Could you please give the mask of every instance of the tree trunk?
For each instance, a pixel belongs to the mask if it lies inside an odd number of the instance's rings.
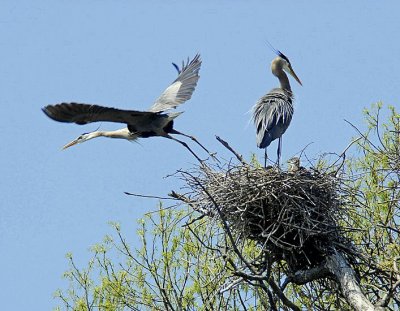
[[[335,251],[335,253],[329,256],[326,261],[326,266],[329,270],[335,277],[337,281],[340,285],[342,293],[347,302],[357,311],[371,311],[382,310],[381,308],[377,308],[366,298],[362,292],[353,270],[349,265],[346,259],[339,253]]]

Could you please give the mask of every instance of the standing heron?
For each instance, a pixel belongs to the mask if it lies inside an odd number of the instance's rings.
[[[277,50],[274,50],[278,56],[271,62],[271,71],[280,80],[280,87],[272,89],[269,93],[260,98],[253,108],[253,120],[256,127],[256,132],[257,146],[261,149],[265,148],[265,166],[266,168],[267,156],[267,148],[271,143],[274,140],[278,138],[277,161],[278,167],[281,155],[282,141],[282,136],[288,127],[291,121],[293,113],[293,95],[288,77],[285,72],[289,73],[300,85],[303,85],[293,70],[289,60],[284,54]]]
[[[199,79],[199,72],[201,65],[201,59],[198,53],[191,61],[183,62],[181,68],[173,63],[178,72],[178,77],[161,95],[150,108],[149,111],[145,111],[125,110],[100,106],[96,105],[73,103],[64,103],[53,105],[48,105],[42,109],[45,114],[52,119],[60,122],[75,123],[81,125],[89,123],[102,121],[122,123],[126,123],[128,127],[113,131],[95,131],[83,134],[63,147],[65,149],[77,144],[85,142],[91,139],[103,136],[104,137],[125,139],[133,141],[139,138],[146,138],[156,136],[164,137],[178,142],[186,148],[201,162],[200,158],[192,151],[186,143],[171,136],[171,134],[177,134],[185,136],[191,139],[201,146],[208,153],[207,149],[198,142],[193,136],[187,135],[178,131],[173,128],[175,118],[179,116],[182,112],[172,113],[163,113],[167,110],[175,108],[179,105],[190,99]]]

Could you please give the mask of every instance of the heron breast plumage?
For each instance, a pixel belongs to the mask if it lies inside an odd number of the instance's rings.
[[[253,120],[256,127],[256,132],[257,146],[260,148],[265,148],[269,146],[272,141],[282,136],[290,124],[294,112],[293,105],[293,94],[289,91],[281,88],[277,88],[272,90],[267,94],[258,100],[253,109],[254,113],[253,116]]]

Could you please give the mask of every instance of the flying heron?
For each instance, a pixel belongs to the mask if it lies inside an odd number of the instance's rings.
[[[273,140],[278,139],[277,160],[278,167],[281,154],[282,142],[282,136],[288,127],[291,121],[293,113],[293,95],[288,77],[285,72],[289,73],[301,86],[302,84],[300,80],[295,73],[288,58],[284,54],[279,51],[274,49],[274,52],[278,55],[271,63],[271,72],[280,80],[280,87],[272,89],[271,91],[259,99],[253,108],[253,120],[256,127],[256,134],[257,146],[261,149],[265,148],[265,167],[267,160],[267,148]]]
[[[164,137],[178,142],[186,148],[195,156],[198,161],[203,162],[190,148],[186,143],[171,136],[171,134],[177,134],[185,136],[193,140],[199,145],[209,154],[208,150],[203,146],[192,136],[180,132],[174,129],[174,119],[179,116],[182,112],[170,113],[163,113],[167,110],[175,108],[179,105],[190,99],[199,79],[199,72],[201,65],[201,59],[198,53],[191,61],[183,62],[181,68],[173,63],[178,72],[178,77],[161,95],[150,108],[149,111],[145,111],[125,110],[94,105],[75,103],[62,103],[54,105],[49,105],[41,109],[45,114],[52,119],[60,122],[75,123],[81,125],[89,123],[102,121],[122,123],[127,124],[127,127],[113,131],[95,131],[83,134],[63,147],[65,149],[77,144],[82,143],[94,138],[100,137],[119,138],[133,141],[139,138],[146,138],[156,136]]]

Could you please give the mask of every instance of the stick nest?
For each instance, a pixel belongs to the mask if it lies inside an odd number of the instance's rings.
[[[225,221],[232,233],[237,237],[250,239],[255,241],[276,260],[282,259],[286,261],[290,270],[295,271],[312,267],[321,263],[325,257],[335,248],[339,248],[349,257],[354,257],[354,249],[349,241],[343,235],[344,230],[337,224],[343,209],[337,178],[330,174],[321,172],[315,169],[298,168],[292,171],[285,171],[272,167],[266,169],[242,163],[217,170],[212,169],[208,166],[199,168],[197,172],[183,174],[185,181],[189,187],[190,191],[186,196],[196,210],[211,217],[218,217]]]

